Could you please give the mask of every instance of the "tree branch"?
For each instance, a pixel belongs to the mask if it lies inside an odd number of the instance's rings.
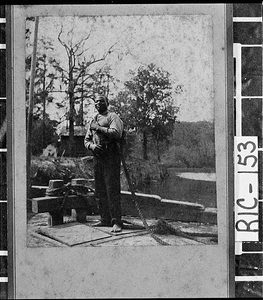
[[[88,40],[91,34],[92,29],[91,29],[89,34],[84,38],[79,41],[73,48],[73,51],[75,47],[76,50],[73,52],[75,53],[77,52],[81,45],[81,44],[84,45],[85,41]],[[79,54],[76,56],[80,56],[84,51],[85,53],[85,50],[83,51]]]
[[[62,41],[61,36],[63,29],[63,25],[61,25],[61,29],[58,35],[58,39],[61,44],[65,49],[67,53],[67,55],[69,55],[69,51],[70,51],[68,46],[67,46],[65,42]]]

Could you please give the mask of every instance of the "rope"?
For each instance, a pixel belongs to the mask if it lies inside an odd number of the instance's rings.
[[[175,228],[164,220],[158,220],[158,222],[153,226],[153,230],[155,233],[162,234],[166,234],[168,233],[185,238],[197,241],[198,242],[200,242],[204,244],[210,244],[209,242],[203,241],[196,237],[194,237],[188,234],[181,231],[180,228]]]

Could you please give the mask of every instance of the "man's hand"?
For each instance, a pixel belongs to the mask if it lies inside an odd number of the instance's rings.
[[[93,120],[92,120],[90,125],[90,129],[93,130],[98,131],[103,134],[107,135],[108,133],[108,129],[107,127],[99,126],[98,123]]]
[[[91,144],[89,148],[92,150],[95,155],[101,155],[103,153],[103,149],[101,145]]]
[[[90,129],[93,130],[97,131],[100,127],[97,123],[98,122],[96,122],[93,120],[92,120],[90,125]]]

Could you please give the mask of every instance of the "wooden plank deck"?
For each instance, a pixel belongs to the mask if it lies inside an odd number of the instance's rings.
[[[123,229],[121,233],[111,233],[111,227],[94,227],[94,223],[99,220],[99,216],[87,216],[87,223],[79,223],[73,220],[69,220],[68,223],[49,227],[48,224],[49,213],[43,213],[32,216],[28,223],[28,247],[49,247],[53,245],[57,247],[60,245],[64,247],[81,247],[126,246],[161,246],[150,234],[143,226],[142,221],[138,218],[126,217],[122,218],[129,223],[128,227]],[[217,244],[217,226],[204,224],[178,222],[174,221],[168,223],[175,228],[180,228],[181,233],[188,235],[188,238],[183,236],[169,233],[163,234],[156,233],[157,237],[172,246],[212,244]],[[159,221],[155,219],[147,219],[148,226],[153,226]]]

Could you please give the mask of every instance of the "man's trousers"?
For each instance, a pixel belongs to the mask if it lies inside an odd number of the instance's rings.
[[[120,170],[121,162],[120,151],[118,145],[114,144],[109,147],[102,156],[94,156],[94,168],[95,190],[95,196],[98,200],[99,212],[101,217],[101,221],[112,224],[117,224],[121,225],[121,208],[120,185]]]

